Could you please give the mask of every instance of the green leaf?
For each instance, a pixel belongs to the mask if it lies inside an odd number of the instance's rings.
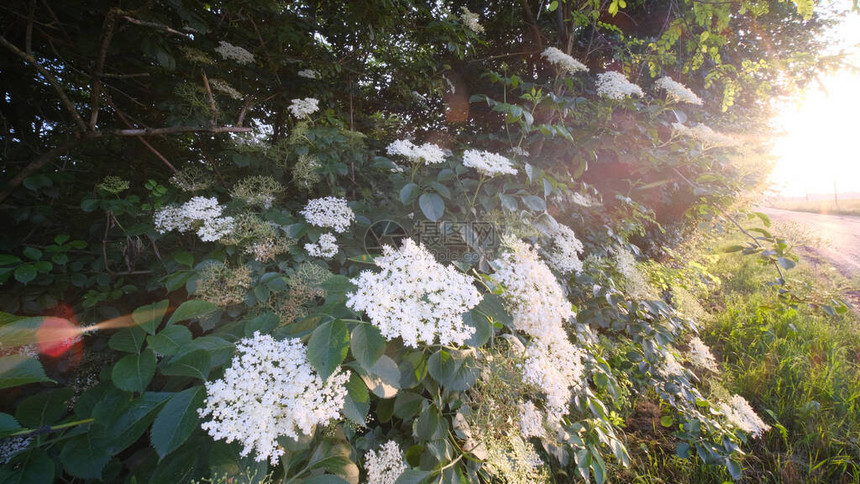
[[[54,237],[54,243],[58,245],[62,245],[71,238],[69,234],[59,234]]]
[[[404,392],[399,392],[395,399],[394,404],[394,415],[405,421],[411,421],[420,410],[425,399],[421,395],[411,392]]]
[[[421,413],[415,425],[416,436],[420,442],[424,442],[443,439],[447,436],[448,428],[448,420],[442,417],[434,406],[430,406]]]
[[[343,321],[336,319],[322,324],[313,331],[309,340],[307,353],[308,361],[312,364],[323,381],[327,380],[330,376],[344,360],[347,354],[349,346],[349,334]]]
[[[43,369],[42,365],[38,359],[19,355],[15,355],[0,358],[0,389],[3,389],[26,384],[40,382],[55,382],[52,379],[48,378]]]
[[[149,334],[154,334],[157,328],[165,314],[169,305],[169,300],[164,300],[159,302],[137,308],[132,312],[132,317],[135,322]]]
[[[94,407],[91,416],[96,420],[90,431],[98,435],[100,445],[104,446],[109,454],[114,455],[123,451],[136,442],[146,432],[162,405],[174,394],[170,392],[145,392],[139,398],[129,401],[128,394],[112,388]]]
[[[720,249],[725,253],[731,253],[740,251],[744,249],[746,247],[743,245],[731,245]]]
[[[15,264],[21,262],[20,258],[16,256],[8,254],[0,254],[0,266],[3,266]]]
[[[444,185],[435,181],[431,181],[427,184],[440,195],[446,199],[450,199],[452,195],[450,190]]]
[[[420,191],[418,185],[410,182],[402,187],[399,193],[400,201],[405,205],[411,204],[415,199]]]
[[[357,373],[351,372],[349,380],[345,386],[347,390],[347,394],[345,398],[343,410],[344,415],[357,425],[364,426],[366,423],[366,419],[370,406],[370,401],[369,392],[365,384]]]
[[[471,387],[477,380],[479,373],[477,365],[471,352],[456,350],[447,351],[445,350],[440,350],[430,356],[428,363],[428,370],[431,376],[449,390],[458,391],[464,391]]]
[[[36,261],[40,260],[42,257],[42,253],[40,250],[33,247],[25,247],[23,251],[24,256],[31,260]]]
[[[108,461],[111,459],[111,455],[95,441],[93,433],[89,432],[84,434],[73,437],[66,441],[60,453],[60,461],[67,473],[79,478],[101,480],[103,470]]]
[[[37,271],[35,266],[31,263],[27,263],[18,266],[15,270],[14,275],[15,279],[22,284],[26,284],[32,281],[37,275]]]
[[[437,193],[424,193],[419,198],[419,206],[426,218],[434,222],[439,220],[443,216],[445,209],[445,204],[443,199]]]
[[[21,425],[18,422],[12,415],[4,413],[0,413],[0,438],[2,438],[23,429]]]
[[[350,484],[341,477],[335,475],[329,474],[322,474],[299,481],[303,484]]]
[[[210,315],[220,310],[219,306],[211,302],[200,299],[193,299],[184,302],[175,310],[169,319],[167,325],[172,325],[178,322]]]
[[[796,266],[796,262],[788,258],[784,257],[779,257],[777,260],[780,265],[785,269],[788,270],[793,268]]]
[[[427,483],[431,473],[428,471],[417,469],[408,469],[399,476],[395,482],[395,484],[423,484]]]
[[[168,400],[153,422],[151,432],[151,441],[153,446],[161,459],[182,445],[199,425],[199,418],[197,409],[202,407],[206,394],[205,387],[201,385],[192,387],[176,394]]]
[[[543,198],[533,195],[522,196],[521,199],[526,206],[532,210],[538,212],[542,212],[546,211],[546,203]]]
[[[0,483],[10,484],[50,483],[54,482],[55,472],[55,466],[53,461],[44,449],[35,449],[26,452],[20,456],[16,456],[9,465],[0,468]]]
[[[762,212],[753,212],[753,216],[754,215],[760,219],[765,227],[770,227],[771,225],[771,221],[769,217],[769,216]]]
[[[670,427],[674,424],[674,420],[672,416],[669,415],[665,415],[661,417],[660,422],[663,427]]]
[[[180,325],[175,325],[166,327],[155,335],[151,335],[147,337],[148,347],[157,353],[162,355],[171,356],[177,354],[180,350],[182,346],[190,342],[194,338],[191,332],[187,327]]]
[[[67,403],[74,395],[74,390],[70,388],[60,388],[60,389],[45,391],[24,399],[19,402],[15,413],[16,418],[21,424],[31,428],[37,428],[55,423],[67,413],[68,409]]]
[[[209,352],[203,349],[192,351],[173,358],[172,358],[167,366],[164,367],[160,370],[162,374],[170,376],[186,376],[194,378],[198,378],[205,381],[207,379],[212,366],[212,357]]]
[[[112,349],[123,352],[132,353],[136,354],[140,352],[143,344],[146,338],[146,334],[144,330],[139,327],[131,327],[121,329],[111,336],[108,342],[108,346]]]
[[[473,310],[485,315],[485,316],[493,321],[506,326],[512,326],[513,320],[510,314],[506,311],[499,298],[499,297],[493,294],[485,294],[480,302]]]
[[[182,265],[190,268],[193,266],[194,256],[190,252],[184,251],[176,253],[173,257],[176,262]]]
[[[89,213],[94,211],[99,208],[100,200],[96,198],[87,198],[81,201],[81,208],[84,212]]]
[[[475,332],[464,343],[469,346],[476,347],[483,346],[493,334],[493,326],[485,315],[475,310],[462,314],[465,325],[471,327],[475,328]]]
[[[371,324],[359,324],[352,330],[350,341],[350,346],[353,356],[364,369],[370,370],[377,361],[385,353],[386,342],[379,329],[375,326]]]
[[[111,378],[115,386],[122,390],[133,392],[143,392],[151,380],[155,373],[156,363],[156,358],[153,350],[147,349],[143,353],[139,354],[128,355],[119,360],[114,366],[111,373]]]

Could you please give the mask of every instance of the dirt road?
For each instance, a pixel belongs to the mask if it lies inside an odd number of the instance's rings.
[[[774,221],[791,221],[805,226],[817,236],[831,241],[828,247],[807,248],[813,253],[828,260],[832,264],[847,278],[851,279],[860,277],[860,217],[839,215],[825,215],[802,212],[797,212],[771,208],[759,208]]]

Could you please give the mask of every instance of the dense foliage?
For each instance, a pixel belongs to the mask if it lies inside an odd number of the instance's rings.
[[[0,433],[3,482],[103,481],[466,482],[600,481],[630,461],[623,425],[642,400],[657,403],[661,423],[675,434],[677,456],[723,467],[739,479],[744,445],[770,428],[742,396],[710,392],[716,362],[696,335],[697,323],[679,309],[671,286],[651,283],[640,269],[645,258],[663,258],[700,219],[725,215],[737,195],[762,179],[755,136],[767,114],[767,97],[787,92],[814,74],[826,21],[810,2],[627,1],[411,2],[146,1],[131,5],[92,0],[72,2],[13,1],[0,6],[0,72],[3,155],[0,322]],[[781,271],[795,264],[786,242],[761,227],[745,250]],[[776,281],[787,304],[799,303],[780,272]]]

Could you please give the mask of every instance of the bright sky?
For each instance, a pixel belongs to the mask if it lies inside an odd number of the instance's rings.
[[[833,194],[835,182],[838,193],[851,192],[860,192],[860,109],[860,74],[843,72],[820,76],[821,83],[813,82],[806,93],[802,94],[793,102],[789,102],[781,107],[779,116],[775,121],[777,129],[784,130],[784,135],[776,140],[772,152],[777,159],[777,164],[771,177],[775,189],[783,196],[804,196],[808,194]],[[860,44],[860,14],[847,15],[846,21],[837,29],[836,36],[844,44]]]

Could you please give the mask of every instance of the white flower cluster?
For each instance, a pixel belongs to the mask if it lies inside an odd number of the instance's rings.
[[[317,71],[310,69],[306,69],[298,72],[297,75],[304,78],[311,79],[319,79],[319,74]]]
[[[336,242],[336,239],[334,235],[329,233],[321,234],[317,242],[318,243],[309,243],[304,246],[306,251],[313,257],[330,258],[337,254],[339,248]]]
[[[310,200],[305,207],[300,213],[304,216],[308,223],[314,226],[332,228],[339,233],[343,233],[355,219],[355,214],[348,205],[346,199],[330,196],[326,197]]]
[[[670,351],[664,351],[663,355],[664,359],[662,364],[658,369],[658,373],[665,378],[672,376],[679,376],[684,374],[685,370],[684,366],[678,361]]]
[[[589,70],[586,66],[579,61],[555,47],[549,47],[541,54],[549,63],[557,65],[561,69],[568,72],[570,74],[575,74],[580,71],[588,72]]]
[[[339,370],[323,382],[308,362],[304,345],[297,339],[278,341],[269,336],[255,332],[253,337],[240,340],[236,345],[237,353],[222,379],[206,383],[207,395],[204,408],[197,410],[201,417],[211,416],[211,420],[205,422],[200,426],[216,440],[224,439],[228,444],[236,440],[244,446],[240,456],[245,456],[254,449],[256,462],[268,459],[275,466],[284,451],[275,440],[281,436],[298,438],[299,434],[310,435],[315,426],[340,417],[346,394],[345,384],[350,374]]]
[[[574,315],[570,304],[565,297],[561,287],[547,265],[540,260],[536,251],[526,243],[514,238],[503,238],[503,244],[509,249],[493,262],[497,268],[493,278],[504,286],[502,297],[511,305],[514,325],[517,329],[538,338],[554,336],[554,328],[560,328]]]
[[[303,99],[293,99],[288,109],[296,118],[301,119],[307,118],[311,114],[316,113],[319,109],[319,100],[314,98],[305,98]]]
[[[230,85],[229,83],[220,79],[210,79],[209,82],[212,89],[219,91],[225,94],[229,97],[235,100],[242,100],[243,97],[241,93]]]
[[[484,440],[487,450],[483,466],[494,478],[492,482],[498,482],[508,484],[531,484],[551,482],[545,464],[535,450],[534,446],[527,442],[520,436],[513,433],[501,438],[488,438]]]
[[[721,146],[731,146],[737,143],[735,139],[730,136],[715,131],[706,125],[701,123],[692,128],[680,123],[673,123],[672,126],[674,132],[680,136],[689,137],[700,141],[705,149]]]
[[[546,431],[544,425],[544,414],[536,407],[532,401],[528,401],[519,404],[520,415],[520,419],[519,423],[522,437],[527,438],[536,437],[541,438],[546,437]]]
[[[546,395],[547,418],[556,421],[568,413],[568,404],[574,391],[582,386],[584,367],[582,363],[583,350],[570,342],[563,325],[574,316],[571,305],[567,300],[560,286],[550,270],[538,257],[537,252],[527,244],[517,239],[504,237],[502,243],[509,249],[493,263],[497,269],[494,278],[505,287],[502,296],[512,307],[513,323],[516,328],[534,337],[525,351],[525,361],[522,369],[524,382],[537,385]]]
[[[466,150],[463,155],[463,166],[474,168],[484,175],[491,177],[502,174],[516,175],[517,171],[512,165],[510,160],[504,156],[486,151],[472,150]]]
[[[637,268],[635,256],[630,252],[626,250],[618,248],[613,250],[615,253],[615,264],[618,271],[625,278],[625,289],[630,297],[641,300],[652,299],[657,297],[656,291]]]
[[[571,201],[576,204],[585,207],[589,207],[599,205],[599,201],[596,200],[590,196],[575,192],[571,197]]]
[[[530,156],[530,153],[526,150],[518,146],[511,148],[510,152],[518,156],[526,158]]]
[[[197,228],[197,235],[204,241],[216,241],[227,235],[233,230],[234,222],[233,217],[221,217],[223,208],[214,197],[208,198],[200,196],[196,196],[181,206],[167,206],[154,214],[154,224],[157,231],[162,234],[175,230],[181,233],[187,232],[193,228]]]
[[[771,427],[765,423],[754,411],[746,399],[739,395],[734,395],[730,402],[720,402],[717,406],[720,411],[725,414],[731,424],[743,431],[749,433],[754,437],[758,437],[764,432],[770,430]]]
[[[27,449],[32,441],[32,437],[14,436],[15,437],[10,437],[0,440],[0,465],[6,465],[13,457]]]
[[[580,389],[583,385],[585,369],[582,362],[583,350],[570,342],[563,328],[556,327],[553,336],[533,339],[526,350],[526,360],[523,366],[523,375],[524,381],[535,385],[543,391],[546,395],[547,418],[551,421],[557,422],[568,413],[568,406],[574,391]]]
[[[689,343],[689,357],[691,362],[696,366],[710,371],[715,373],[719,373],[719,367],[708,346],[698,337],[693,337]]]
[[[482,298],[467,276],[460,273],[452,266],[444,266],[436,261],[430,252],[410,239],[405,239],[399,251],[387,246],[383,247],[383,255],[373,260],[382,272],[363,271],[352,281],[358,288],[357,292],[347,294],[347,306],[357,311],[365,311],[372,322],[388,340],[401,337],[405,345],[417,348],[418,343],[433,344],[437,337],[441,345],[461,345],[474,333],[475,329],[465,325],[462,315],[478,304]]]
[[[576,237],[574,231],[567,226],[563,225],[559,225],[553,236],[553,251],[549,253],[549,263],[560,272],[564,274],[578,273],[582,271],[583,265],[579,257],[584,248],[582,243]]]
[[[484,28],[479,22],[479,15],[471,12],[465,6],[461,8],[461,12],[460,18],[463,23],[471,30],[476,33],[484,33]]]
[[[425,143],[421,145],[416,145],[408,140],[397,140],[388,145],[386,150],[389,155],[399,155],[404,157],[415,163],[424,162],[428,164],[436,164],[444,162],[445,154],[443,150],[437,145],[430,143]]]
[[[604,97],[619,100],[629,96],[637,95],[641,97],[645,94],[639,86],[629,81],[625,75],[619,72],[613,71],[609,71],[597,75],[597,94]]]
[[[235,46],[225,41],[220,41],[218,46],[214,50],[226,60],[232,60],[240,64],[246,64],[255,62],[254,55],[242,47]]]
[[[702,105],[703,103],[701,98],[683,84],[676,81],[667,76],[659,78],[655,83],[655,86],[666,91],[668,98],[681,102],[697,105]]]
[[[366,453],[364,466],[368,474],[367,484],[394,484],[399,477],[408,467],[403,456],[402,450],[396,442],[392,440],[380,445],[376,451],[371,450]]]

